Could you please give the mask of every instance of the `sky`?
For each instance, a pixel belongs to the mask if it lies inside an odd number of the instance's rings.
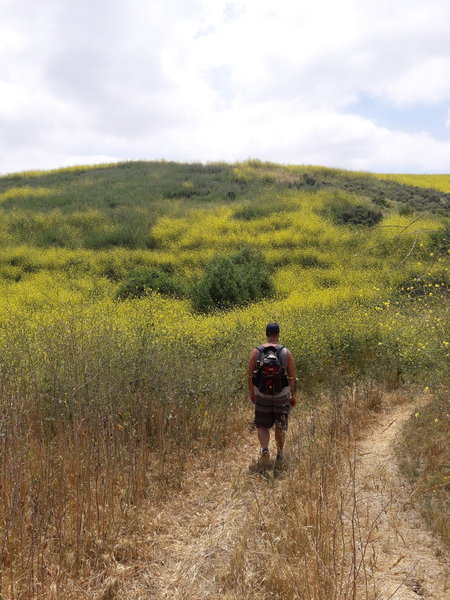
[[[0,174],[29,170],[130,160],[170,160],[187,162],[240,161],[254,158],[284,164],[307,164],[386,173],[450,173],[450,1],[441,0],[0,0]]]

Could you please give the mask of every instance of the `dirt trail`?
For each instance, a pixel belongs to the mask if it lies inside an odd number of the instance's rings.
[[[146,540],[148,563],[140,568],[134,567],[132,581],[121,588],[127,591],[121,598],[133,600],[155,599],[194,600],[229,598],[223,590],[223,576],[241,529],[245,524],[248,513],[255,499],[249,474],[249,459],[256,449],[254,432],[247,434],[245,440],[240,440],[239,449],[227,449],[218,457],[210,457],[208,464],[204,464],[204,459],[194,459],[182,492],[177,494],[158,511],[150,510],[144,517],[148,531]]]
[[[236,593],[225,584],[225,575],[234,561],[246,560],[244,555],[236,555],[240,537],[245,534],[258,503],[269,499],[275,488],[280,489],[286,482],[282,479],[273,482],[261,481],[261,477],[249,474],[249,463],[257,450],[254,432],[248,432],[237,448],[224,451],[222,455],[210,458],[208,464],[195,457],[183,490],[159,508],[151,508],[143,512],[141,524],[142,536],[138,551],[139,559],[117,565],[116,577],[112,579],[111,590],[119,588],[118,595],[108,596],[106,590],[102,598],[119,598],[126,600],[166,599],[177,600],[238,600]],[[426,529],[410,501],[411,490],[400,478],[395,463],[393,445],[396,436],[413,409],[412,404],[403,404],[377,416],[371,428],[356,448],[356,493],[359,522],[363,531],[370,533],[366,549],[367,590],[362,590],[358,598],[366,600],[416,600],[424,599],[445,600],[447,596],[444,559],[439,554],[439,544]]]
[[[371,532],[367,555],[367,562],[371,570],[370,578],[378,599],[412,600],[427,599],[444,600],[449,597],[448,574],[443,557],[445,555],[438,541],[426,529],[422,519],[413,506],[411,490],[399,474],[395,459],[394,448],[395,438],[415,407],[411,404],[403,404],[395,407],[379,417],[364,441],[359,444],[356,475],[357,487],[359,491],[358,511],[360,516],[364,516]]]

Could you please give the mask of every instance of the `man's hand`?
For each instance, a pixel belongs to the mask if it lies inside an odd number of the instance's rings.
[[[256,398],[255,392],[251,392],[250,394],[250,398],[253,404],[255,404]]]
[[[297,402],[295,394],[291,394],[290,399],[290,405],[293,407],[295,407]]]

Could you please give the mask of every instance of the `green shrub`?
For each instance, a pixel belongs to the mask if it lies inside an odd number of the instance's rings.
[[[305,253],[301,255],[296,259],[297,264],[298,264],[304,268],[326,268],[330,265],[324,261],[320,259],[315,255],[311,253]]]
[[[256,301],[262,298],[271,296],[274,292],[274,286],[270,278],[267,264],[261,252],[247,246],[238,253],[230,257],[215,256],[207,265],[204,275],[194,288],[192,302],[194,309],[201,312],[208,312],[215,309],[226,309]]]
[[[142,268],[131,272],[127,278],[119,287],[116,293],[116,300],[123,300],[133,298],[139,298],[149,294],[152,291],[156,291],[164,295],[173,296],[183,296],[183,291],[180,285],[172,279],[168,273],[154,268]]]
[[[201,312],[207,312],[215,308],[225,309],[240,304],[240,299],[239,292],[240,284],[237,270],[230,259],[225,257],[216,257],[209,262],[203,277],[194,289],[193,294],[193,308]]]
[[[66,245],[67,241],[64,230],[59,231],[55,228],[56,229],[47,229],[40,232],[36,236],[36,242],[37,246],[46,248],[51,246],[56,247],[63,247]]]
[[[310,186],[314,186],[316,183],[316,179],[309,174],[308,173],[304,173],[303,176],[303,180],[306,184]]]
[[[381,211],[374,210],[364,205],[357,205],[348,208],[340,213],[337,217],[338,222],[342,224],[346,224],[368,226],[373,226],[377,224],[382,220],[383,216]]]
[[[234,218],[239,220],[248,221],[261,218],[268,216],[274,212],[273,208],[265,206],[261,206],[256,204],[248,204],[239,209],[234,212]]]
[[[334,198],[326,203],[324,208],[319,212],[332,219],[333,222],[339,225],[348,225],[373,226],[377,224],[382,220],[383,216],[382,212],[371,207],[370,204],[355,203],[355,201],[351,196],[347,196],[339,192],[335,192]]]
[[[407,205],[402,205],[399,209],[399,214],[402,216],[412,216],[410,215],[414,214],[414,209],[410,206],[406,204]]]
[[[270,278],[270,273],[267,264],[263,255],[259,250],[246,246],[238,253],[232,257],[232,261],[238,273],[241,284],[241,295],[244,303],[252,302],[264,297],[270,297],[274,292],[274,286]]]
[[[164,198],[169,199],[188,199],[196,197],[203,197],[208,195],[209,191],[208,189],[199,189],[192,187],[183,187],[181,188],[171,189],[164,191]]]

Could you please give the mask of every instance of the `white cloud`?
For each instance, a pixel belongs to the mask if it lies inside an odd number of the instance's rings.
[[[168,0],[162,2],[107,0],[3,0],[0,31],[0,173],[22,168],[47,167],[120,158],[161,158],[191,160],[239,160],[250,156],[285,162],[302,162],[378,170],[449,170],[449,145],[424,133],[408,134],[378,126],[361,116],[342,113],[363,93],[400,107],[420,102],[432,110],[434,105],[450,100],[450,38],[446,29],[450,18],[450,4],[445,0],[396,0],[342,0],[338,3],[328,0],[277,0]]]
[[[386,92],[387,97],[399,104],[409,104],[420,103],[433,104],[440,101],[444,98],[450,100],[450,56],[444,57],[432,57],[411,67],[410,69],[400,76],[397,80],[387,87]]]

